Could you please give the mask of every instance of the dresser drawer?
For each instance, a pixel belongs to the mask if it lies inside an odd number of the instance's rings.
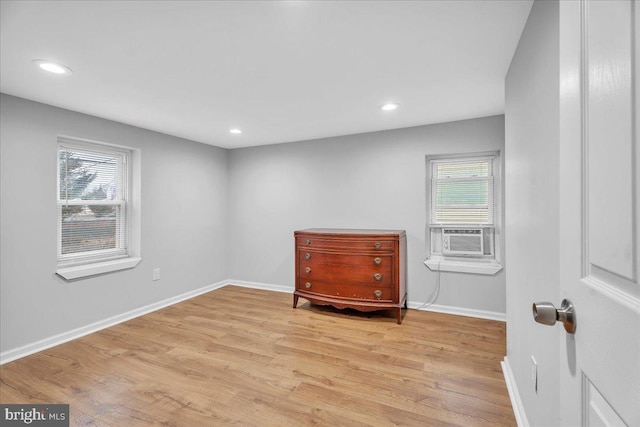
[[[394,250],[394,240],[389,240],[372,238],[362,239],[352,239],[330,238],[330,239],[319,237],[307,236],[296,237],[296,243],[299,248],[307,247],[311,248],[340,249],[367,250],[378,251],[385,250],[390,251]]]
[[[395,256],[391,253],[369,254],[363,254],[344,251],[328,251],[324,252],[309,248],[301,248],[298,253],[298,258],[299,262],[312,262],[315,264],[331,264],[357,266],[369,266],[373,268],[378,267],[391,267],[393,264],[393,258]]]
[[[351,299],[378,301],[393,301],[393,290],[391,286],[364,286],[345,283],[340,283],[317,280],[309,280],[307,281],[301,281],[300,290],[320,295],[337,297]]]
[[[301,262],[300,267],[300,276],[301,280],[306,280],[312,278],[318,280],[347,284],[359,284],[377,286],[390,286],[393,281],[393,270],[389,267],[385,267],[375,268],[349,265],[327,264],[322,264],[310,262]]]

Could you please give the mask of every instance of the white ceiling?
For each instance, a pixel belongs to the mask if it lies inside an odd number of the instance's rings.
[[[0,88],[1,92],[225,148],[233,148],[295,141],[428,124],[504,113],[504,78],[533,1],[464,1],[16,1],[0,2]],[[59,76],[42,72],[31,61],[42,58],[65,64],[73,70],[72,76]],[[382,112],[378,106],[391,100],[402,105],[394,112]],[[233,126],[243,129],[241,136],[228,133]]]

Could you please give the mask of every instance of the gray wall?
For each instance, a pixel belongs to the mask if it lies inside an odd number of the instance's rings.
[[[424,303],[433,294],[438,274],[427,269],[423,263],[426,255],[425,238],[426,209],[425,186],[426,172],[425,155],[501,150],[504,143],[504,116],[494,117],[309,141],[232,150],[230,154],[230,206],[232,214],[230,224],[231,239],[230,278],[293,287],[294,283],[294,230],[315,227],[406,229],[408,244],[408,298],[410,302]],[[440,294],[435,303],[440,305],[505,313],[505,270],[494,276],[487,276],[456,273],[442,273]]]
[[[559,290],[559,241],[557,237],[559,206],[559,8],[558,1],[535,1],[506,78],[505,138],[506,188],[505,234],[507,259],[509,267],[507,271],[507,354],[530,424],[543,426],[559,424],[559,411],[557,390],[559,345],[556,334],[549,333],[549,329],[533,322],[530,305],[535,301],[550,301],[556,304],[560,301]],[[538,363],[538,391],[536,395],[530,377],[530,355],[535,357]]]
[[[228,151],[213,147],[1,94],[0,99],[0,194],[1,198],[0,317],[0,351],[7,351],[220,281],[228,277],[227,227],[228,223]],[[56,263],[56,138],[59,134],[140,148],[142,157],[142,261],[136,268],[72,282],[66,282],[55,275]],[[151,282],[153,267],[161,267],[161,281]]]
[[[229,151],[1,94],[0,101],[1,240],[0,275],[0,352],[5,352],[227,279],[294,287],[293,230],[311,227],[395,228],[408,230],[408,301],[422,304],[435,292],[437,275],[422,264],[426,255],[425,240],[426,203],[425,196],[425,155],[500,150],[504,147],[504,116],[499,116],[427,126]],[[142,261],[136,268],[67,283],[54,274],[56,267],[56,135],[65,135],[134,147],[142,150]],[[442,273],[437,305],[505,313],[505,271],[494,276]],[[152,282],[152,268],[161,267],[161,281]]]

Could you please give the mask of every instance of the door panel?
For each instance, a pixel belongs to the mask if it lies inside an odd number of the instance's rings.
[[[585,59],[587,70],[585,75],[587,87],[585,111],[586,123],[586,153],[588,157],[588,174],[586,178],[588,205],[587,217],[588,225],[588,256],[590,265],[631,280],[635,280],[634,264],[635,258],[633,241],[634,211],[633,150],[634,152],[632,93],[632,11],[632,1],[593,1],[585,4],[584,18],[585,32]]]
[[[560,284],[561,296],[574,302],[577,321],[576,333],[564,340],[560,383],[561,397],[561,415],[564,425],[640,425],[640,290],[638,280],[640,225],[638,201],[640,197],[639,161],[637,145],[638,86],[638,2],[631,0],[583,1],[577,2],[560,2],[560,160],[560,237],[561,253]]]
[[[585,393],[584,400],[587,405],[585,424],[589,426],[600,427],[624,427],[625,423],[606,400],[593,385],[588,379],[585,379]]]

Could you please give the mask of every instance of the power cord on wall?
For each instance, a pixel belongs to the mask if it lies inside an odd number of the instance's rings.
[[[436,286],[432,294],[428,297],[426,302],[416,309],[420,310],[428,306],[433,305],[439,296],[441,279],[441,264],[443,257],[441,254],[438,264],[437,269]]]

